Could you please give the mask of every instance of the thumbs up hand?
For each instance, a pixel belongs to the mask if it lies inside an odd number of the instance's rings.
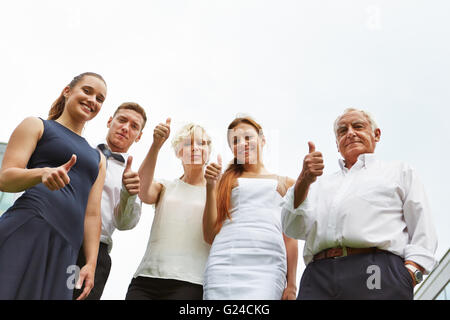
[[[130,195],[135,195],[139,193],[140,187],[140,181],[139,176],[137,172],[132,171],[131,167],[133,158],[132,156],[129,156],[127,160],[125,169],[122,176],[122,182],[127,191]]]
[[[75,164],[77,160],[77,155],[73,154],[70,160],[64,164],[58,167],[54,168],[45,168],[44,172],[41,179],[42,183],[49,189],[53,191],[58,190],[62,188],[66,185],[70,183],[70,178],[68,173]]]
[[[153,135],[153,145],[157,147],[158,149],[161,148],[164,143],[168,138],[170,134],[170,132],[171,118],[167,118],[165,124],[161,123],[160,123],[155,127]]]
[[[324,167],[323,158],[321,153],[315,150],[315,144],[312,142],[308,142],[309,152],[305,157],[303,163],[303,167],[302,171],[300,175],[309,185],[316,181],[317,177],[322,175]]]
[[[218,180],[219,180],[222,173],[222,159],[220,155],[220,153],[217,157],[217,163],[212,163],[208,164],[205,170],[205,177],[208,186],[215,186]]]

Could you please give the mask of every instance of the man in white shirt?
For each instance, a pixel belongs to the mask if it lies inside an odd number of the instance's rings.
[[[96,147],[104,154],[107,161],[106,176],[102,196],[101,208],[102,220],[102,226],[98,258],[96,267],[94,288],[86,299],[91,300],[100,300],[102,293],[111,269],[111,259],[109,255],[112,248],[112,235],[115,229],[126,230],[134,228],[140,219],[141,211],[141,202],[138,196],[140,185],[138,173],[131,170],[132,158],[127,153],[132,144],[140,140],[147,119],[145,111],[138,103],[127,102],[120,105],[107,123],[108,132],[105,140]],[[83,265],[84,256],[82,248],[79,253],[77,265]],[[74,300],[81,294],[82,289],[76,288],[74,292]]]
[[[322,175],[324,166],[322,154],[316,150],[313,143],[309,142],[309,154],[305,157],[302,170],[294,186],[287,192],[282,213],[283,230],[288,236],[306,241],[304,249],[304,261],[307,266],[303,274],[297,299],[413,299],[413,287],[422,280],[422,275],[430,272],[437,264],[434,254],[437,246],[437,239],[424,189],[415,172],[409,165],[401,162],[383,162],[374,156],[376,144],[380,141],[381,131],[369,113],[362,110],[348,109],[336,119],[334,126],[337,147],[343,158],[339,162],[341,170],[333,174],[321,177],[316,183],[317,177]]]

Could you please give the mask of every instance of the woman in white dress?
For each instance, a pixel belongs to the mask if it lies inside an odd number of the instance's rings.
[[[176,155],[181,161],[184,173],[182,177],[171,181],[165,180],[154,181],[153,177],[159,150],[170,135],[170,117],[165,124],[161,123],[154,130],[153,143],[139,170],[141,185],[139,196],[144,203],[155,205],[155,213],[146,252],[129,286],[126,300],[173,300],[186,299],[191,300],[202,299],[203,293],[203,276],[205,264],[209,253],[210,245],[203,240],[202,227],[202,219],[206,198],[204,171],[209,157],[211,140],[203,128],[194,124],[189,124],[181,128],[175,136],[172,142]]]
[[[212,244],[205,271],[203,298],[208,300],[243,299],[268,300],[296,299],[296,273],[298,253],[297,240],[286,237],[282,232],[281,223],[281,209],[282,197],[295,180],[285,177],[283,178],[268,172],[262,161],[262,151],[265,141],[261,126],[248,116],[234,119],[228,128],[228,142],[235,158],[222,176],[221,173],[221,159],[207,166],[205,173],[207,184],[207,196],[205,210],[203,217],[203,234],[205,241]]]

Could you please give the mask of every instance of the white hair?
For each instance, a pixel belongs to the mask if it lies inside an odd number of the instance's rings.
[[[367,111],[360,109],[352,108],[348,108],[344,110],[344,112],[339,116],[338,116],[334,123],[334,131],[336,138],[337,136],[337,134],[338,124],[340,120],[345,114],[356,111],[359,112],[361,112],[368,120],[371,126],[373,132],[377,129],[379,128],[372,115]]]
[[[206,139],[208,147],[209,147],[209,155],[211,152],[211,138],[204,128],[202,126],[192,123],[188,123],[179,129],[172,140],[171,144],[174,149],[176,155],[178,152],[180,148],[180,143],[189,137],[190,138],[195,132],[197,128],[201,129],[203,133],[203,137]]]

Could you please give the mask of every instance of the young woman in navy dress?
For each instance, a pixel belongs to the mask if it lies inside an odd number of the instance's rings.
[[[105,159],[81,136],[85,123],[94,118],[100,110],[106,96],[106,83],[100,75],[93,73],[83,73],[72,80],[63,90],[59,98],[53,103],[48,120],[32,117],[24,119],[13,132],[8,143],[0,172],[0,190],[7,192],[18,192],[25,191],[16,201],[0,218],[0,299],[71,299],[72,295],[77,254],[83,241],[87,262],[80,272],[77,287],[84,283],[86,288],[79,299],[86,298],[93,286],[101,226],[100,205],[105,173]]]

